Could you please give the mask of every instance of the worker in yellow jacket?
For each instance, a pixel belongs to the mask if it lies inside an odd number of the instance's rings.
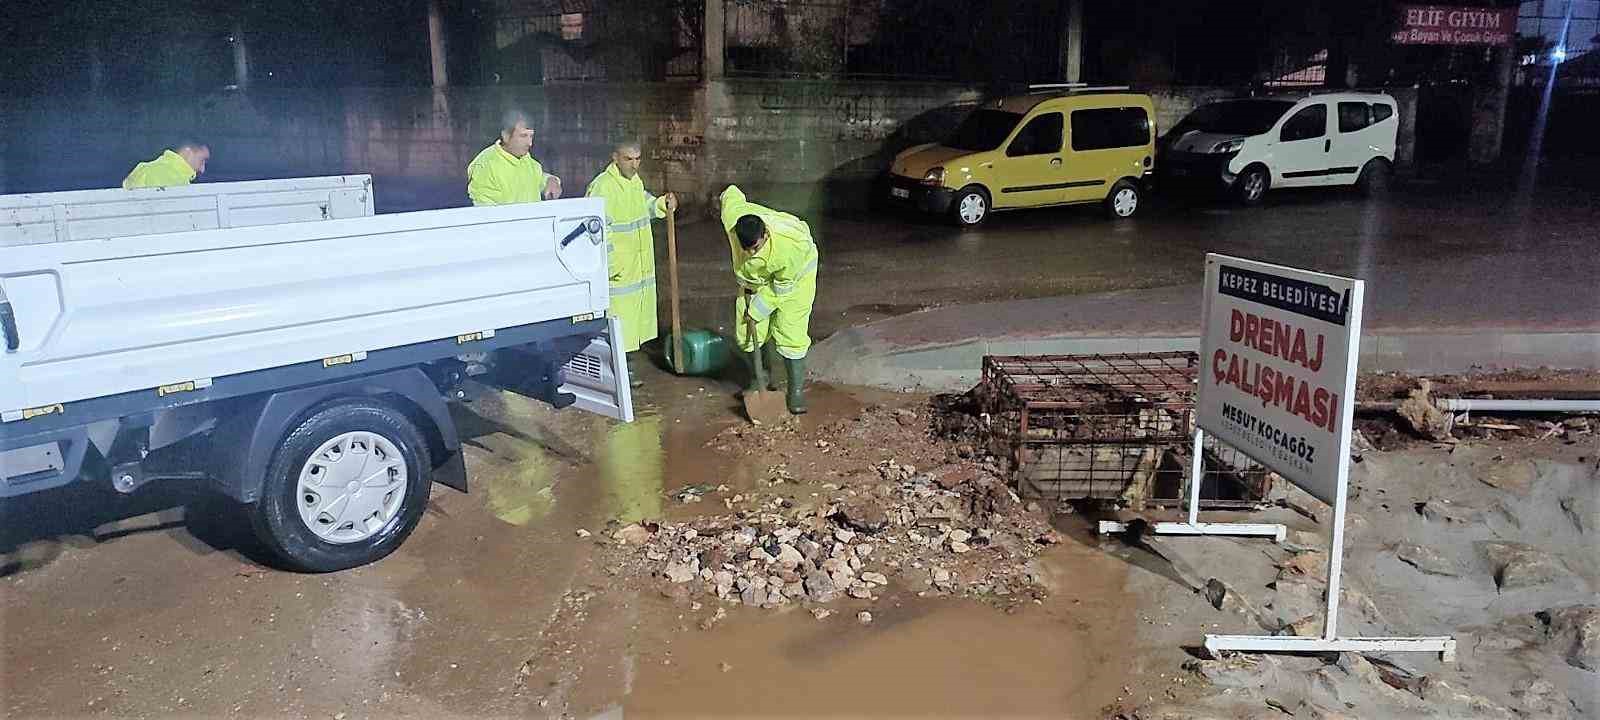
[[[646,189],[639,174],[642,153],[639,143],[630,141],[616,144],[611,155],[612,163],[589,184],[586,196],[604,198],[607,224],[608,265],[610,280],[610,313],[621,322],[623,351],[634,352],[643,343],[658,337],[655,253],[651,223],[677,208],[677,199],[671,192],[657,198]]]
[[[716,199],[723,227],[728,234],[735,278],[743,291],[736,302],[736,340],[752,364],[763,362],[761,348],[770,340],[783,360],[788,382],[786,398],[789,411],[795,415],[807,412],[804,396],[805,359],[810,346],[809,323],[816,292],[818,253],[807,223],[796,216],[751,203],[737,187],[729,185]],[[755,337],[749,337],[749,319],[756,320]]]
[[[493,144],[483,150],[472,160],[467,169],[468,183],[467,193],[474,206],[498,205],[530,202],[559,198],[561,194],[561,182],[558,177],[546,173],[540,163],[530,155],[534,136],[528,116],[519,110],[510,110],[503,115],[500,125],[500,138]]]
[[[186,141],[171,149],[164,150],[162,154],[152,160],[139,163],[126,177],[122,183],[123,189],[181,186],[190,184],[195,178],[204,173],[211,152],[204,142]]]

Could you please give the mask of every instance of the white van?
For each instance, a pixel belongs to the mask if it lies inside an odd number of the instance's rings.
[[[1199,107],[1177,124],[1163,141],[1157,165],[1164,186],[1218,185],[1245,204],[1259,203],[1270,188],[1353,185],[1369,196],[1386,191],[1393,167],[1399,121],[1395,99],[1384,93],[1325,93],[1302,98],[1268,97],[1218,101]]]

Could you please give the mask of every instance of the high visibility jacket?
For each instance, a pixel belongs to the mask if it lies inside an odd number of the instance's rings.
[[[126,189],[189,185],[196,177],[196,172],[182,157],[169,148],[154,160],[139,163],[122,182],[122,187]]]
[[[804,358],[809,347],[808,324],[816,289],[819,254],[807,223],[791,214],[770,209],[748,201],[737,187],[731,186],[722,194],[722,221],[729,238],[735,279],[742,289],[754,292],[747,303],[742,296],[736,304],[739,320],[736,334],[744,350],[754,349],[746,339],[746,315],[757,322],[759,339],[774,338],[781,355],[793,359]],[[763,220],[768,232],[767,242],[753,254],[741,248],[733,228],[738,219],[746,215],[755,215]]]
[[[506,151],[498,141],[479,153],[467,167],[468,185],[467,192],[474,206],[537,202],[541,200],[548,178],[555,176],[546,174],[541,164],[529,154],[519,158]]]
[[[624,179],[614,162],[592,180],[586,192],[586,196],[604,198],[607,219],[608,263],[610,282],[610,311],[622,324],[624,352],[633,352],[643,343],[659,336],[658,325],[655,256],[651,221],[666,216],[666,201],[647,192],[639,175]]]

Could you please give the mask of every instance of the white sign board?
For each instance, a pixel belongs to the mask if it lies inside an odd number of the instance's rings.
[[[1207,254],[1197,422],[1208,433],[1242,451],[1331,506],[1339,496],[1347,469],[1360,333],[1363,281],[1212,254]]]

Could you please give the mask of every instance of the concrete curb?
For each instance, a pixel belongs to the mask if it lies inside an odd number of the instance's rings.
[[[1044,335],[980,337],[948,343],[900,346],[879,340],[876,330],[901,318],[893,318],[869,325],[845,330],[816,345],[811,354],[815,377],[828,382],[884,388],[950,392],[965,391],[978,382],[984,355],[1029,354],[1137,353],[1199,349],[1199,334],[1157,335],[1070,333]],[[1545,331],[1511,328],[1488,328],[1430,332],[1377,329],[1362,336],[1361,371],[1390,371],[1414,373],[1447,373],[1473,370],[1543,367],[1600,369],[1600,326],[1591,330]]]

